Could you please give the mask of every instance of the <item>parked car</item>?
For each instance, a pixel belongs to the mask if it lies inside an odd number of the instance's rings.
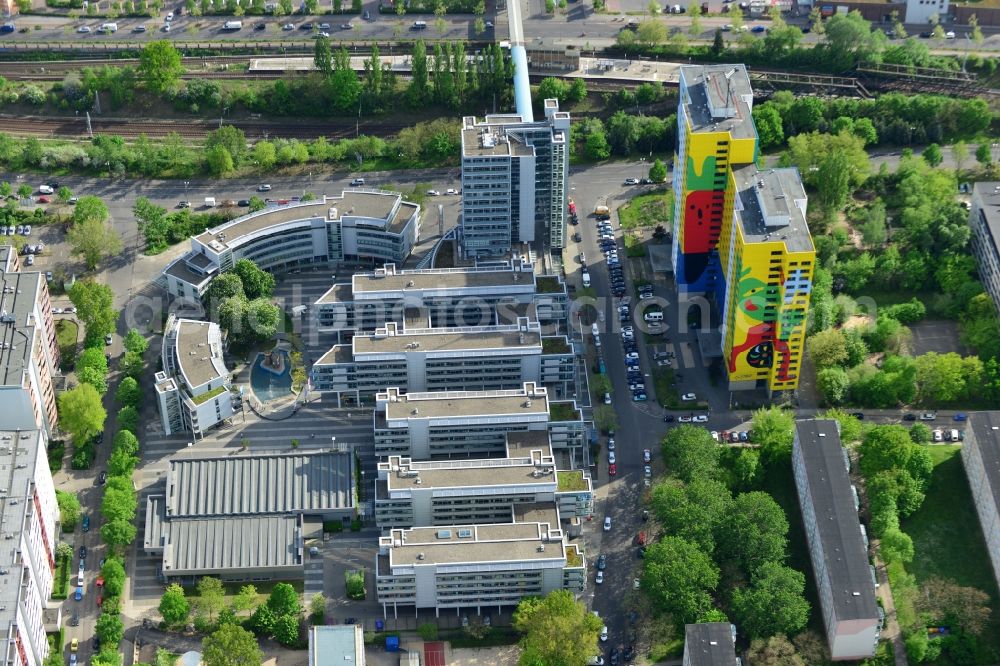
[[[644,449],[643,452],[643,462],[646,463],[650,463],[651,461],[651,450],[649,449]]]
[[[617,468],[615,464],[610,464],[609,467],[609,476],[616,476],[617,472]]]
[[[604,520],[603,526],[603,530],[606,531],[610,531],[612,527],[612,519],[610,516],[606,516]]]
[[[636,178],[626,178],[624,181],[624,185],[635,185],[639,184],[639,180]]]
[[[604,572],[602,571],[598,571],[595,578],[595,583],[599,585],[603,583],[604,581]]]
[[[607,556],[603,554],[598,557],[596,565],[597,569],[602,571],[606,568],[607,560]]]
[[[693,417],[693,422],[698,423],[704,423],[709,420],[709,416],[705,414],[700,414]]]
[[[89,516],[83,516],[82,521],[82,532],[88,532],[90,528],[90,520]]]
[[[957,422],[963,422],[967,420],[967,416],[965,413],[959,412],[960,413],[956,413],[953,417],[953,420]]]
[[[365,179],[363,178],[355,178],[351,181],[350,186],[355,187],[364,186],[365,184]]]
[[[922,421],[932,421],[936,419],[936,413],[932,412],[924,412],[918,417]]]
[[[681,396],[681,400],[688,402],[696,401],[697,397],[695,393],[686,393]]]

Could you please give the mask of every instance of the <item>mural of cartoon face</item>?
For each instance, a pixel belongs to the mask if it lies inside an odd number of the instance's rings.
[[[716,160],[715,156],[708,156],[701,159],[701,169],[697,171],[695,158],[689,155],[687,161],[687,170],[685,184],[686,193],[682,213],[682,240],[681,251],[683,255],[683,279],[685,284],[697,286],[702,280],[711,260],[711,253],[718,245],[721,222],[718,215],[713,215],[712,204],[718,194],[714,189]]]
[[[748,317],[755,321],[763,321],[766,303],[766,284],[759,279],[751,276],[751,268],[741,268],[737,288],[737,304],[741,311]]]

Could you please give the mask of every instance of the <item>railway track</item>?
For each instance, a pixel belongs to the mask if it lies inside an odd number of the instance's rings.
[[[92,116],[91,125],[94,134],[105,134],[134,138],[144,135],[151,138],[162,138],[173,132],[187,139],[202,139],[208,133],[220,127],[218,121],[135,120],[120,118],[96,118]],[[332,120],[328,122],[303,122],[297,119],[286,124],[270,123],[250,120],[226,119],[225,124],[241,128],[249,139],[276,138],[288,138],[311,139],[320,137],[335,138],[354,137],[356,130],[355,122],[348,120]],[[0,116],[0,125],[6,133],[18,136],[77,138],[89,138],[85,117],[27,117]],[[356,129],[367,136],[392,137],[410,124],[382,123],[369,121],[360,123]]]

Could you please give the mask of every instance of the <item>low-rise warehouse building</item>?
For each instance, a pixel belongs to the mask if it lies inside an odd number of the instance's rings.
[[[164,493],[148,497],[144,539],[145,552],[162,555],[162,578],[192,580],[209,574],[227,580],[302,579],[304,542],[321,536],[323,521],[354,519],[357,508],[354,457],[350,452],[319,452],[270,455],[251,455],[171,459]]]

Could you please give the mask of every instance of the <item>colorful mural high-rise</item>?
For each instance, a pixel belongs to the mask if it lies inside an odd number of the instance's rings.
[[[749,78],[743,65],[682,66],[678,115],[678,143],[673,182],[675,200],[673,260],[677,290],[682,294],[712,297],[721,319],[722,351],[732,390],[764,387],[769,391],[795,389],[798,382],[815,251],[805,222],[806,200],[798,173],[792,169],[760,170],[754,165],[758,156],[757,133],[751,116],[753,96]]]

